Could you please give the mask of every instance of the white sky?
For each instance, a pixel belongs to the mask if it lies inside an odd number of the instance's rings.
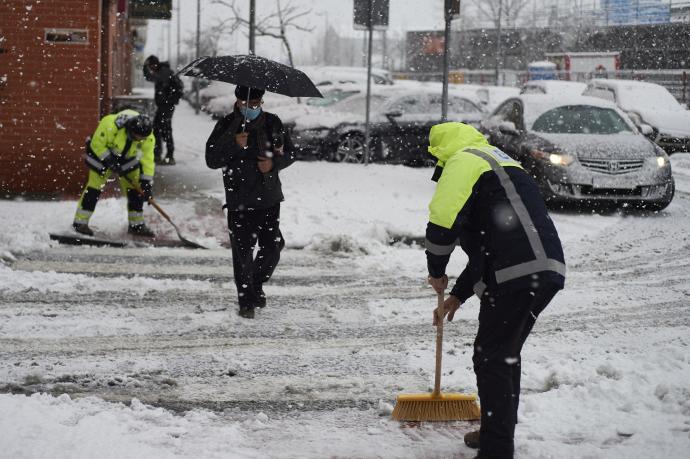
[[[283,8],[289,3],[303,9],[311,9],[311,13],[302,20],[300,24],[315,27],[311,34],[292,30],[288,35],[293,44],[296,59],[309,55],[314,43],[321,39],[326,22],[342,35],[362,36],[363,32],[353,30],[353,0],[280,0]],[[391,33],[400,34],[408,30],[418,30],[439,29],[443,28],[443,0],[390,0],[389,29]],[[180,34],[183,39],[194,36],[196,28],[197,2],[193,0],[173,0],[173,21],[151,21],[150,20],[145,54],[155,53],[164,59],[168,58],[167,34],[166,29],[168,22],[171,26],[172,56],[176,53],[177,8],[180,4],[181,14]],[[201,0],[201,29],[214,23],[225,14],[230,14],[230,9],[212,4],[211,0]],[[279,60],[286,58],[283,49],[275,39],[257,37],[256,46],[257,54]],[[248,40],[242,32],[227,40],[224,50],[231,54],[242,54],[248,52]],[[267,9],[275,11],[276,0],[256,0],[258,17]],[[248,11],[249,0],[238,0],[237,5],[242,7],[244,12]]]

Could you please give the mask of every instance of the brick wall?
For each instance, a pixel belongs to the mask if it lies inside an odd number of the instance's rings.
[[[83,185],[87,173],[82,159],[84,139],[93,132],[102,114],[108,112],[108,101],[114,91],[125,92],[128,82],[116,75],[129,74],[113,67],[113,50],[120,34],[128,29],[115,18],[117,0],[4,0],[0,20],[0,35],[5,39],[0,44],[0,76],[6,75],[6,82],[0,85],[0,192],[2,196],[19,193],[36,194],[76,195]],[[88,42],[83,44],[50,42],[45,41],[45,29],[80,29],[88,31]],[[106,28],[102,39],[101,28],[105,17]],[[125,46],[120,52],[129,54]]]

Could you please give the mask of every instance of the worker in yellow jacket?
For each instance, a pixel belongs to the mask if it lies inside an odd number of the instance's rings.
[[[143,215],[143,203],[151,198],[155,164],[153,155],[155,140],[152,130],[152,122],[149,116],[129,109],[103,117],[92,137],[87,140],[85,159],[89,170],[87,183],[79,201],[73,224],[74,229],[79,233],[92,236],[93,232],[88,225],[102,191],[110,175],[115,172],[119,175],[120,187],[128,202],[129,233],[138,236],[155,237],[154,233],[145,225]],[[143,192],[143,196],[132,186],[137,183]]]

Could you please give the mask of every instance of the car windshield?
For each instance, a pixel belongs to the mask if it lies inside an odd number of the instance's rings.
[[[564,106],[549,110],[538,117],[531,127],[533,131],[548,133],[577,134],[614,134],[622,132],[632,132],[631,128],[617,112],[612,109],[580,105]]]
[[[333,108],[339,111],[364,115],[365,114],[366,100],[365,96],[357,97],[356,96],[348,98],[335,106]],[[378,111],[386,100],[386,98],[380,95],[372,95],[371,97],[370,110],[373,112]]]
[[[360,91],[353,91],[334,90],[323,93],[323,98],[313,97],[308,99],[306,102],[307,105],[319,107],[327,107],[333,105],[350,96],[358,93]]]

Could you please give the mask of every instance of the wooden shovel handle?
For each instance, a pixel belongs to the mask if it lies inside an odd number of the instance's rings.
[[[441,378],[442,358],[443,327],[444,317],[443,311],[444,299],[444,291],[440,292],[437,292],[437,308],[436,312],[437,316],[436,352],[435,375],[435,379],[433,395],[435,396],[439,396],[441,392],[440,387]]]

